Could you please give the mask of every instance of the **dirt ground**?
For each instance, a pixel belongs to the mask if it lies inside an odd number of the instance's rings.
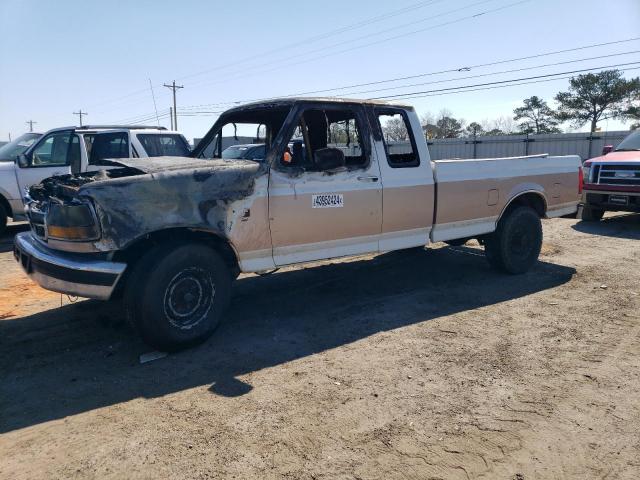
[[[79,301],[44,291],[27,280],[12,259],[10,236],[0,242],[0,479],[60,478],[291,479],[637,479],[640,469],[640,215],[618,215],[593,226],[567,219],[546,220],[542,262],[524,276],[507,276],[491,271],[476,246],[450,248],[445,246],[348,259],[281,271],[269,277],[244,276],[238,280],[230,313],[213,338],[200,347],[141,365],[138,357],[149,350],[125,325],[118,307],[93,301]]]

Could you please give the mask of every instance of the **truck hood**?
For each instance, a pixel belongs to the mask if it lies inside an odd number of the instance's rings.
[[[202,159],[197,159],[189,157],[183,157],[163,156],[161,157],[139,158],[133,158],[104,160],[100,163],[111,166],[122,166],[137,170],[142,173],[151,174],[166,171],[220,168],[227,168],[239,165],[245,165],[248,163],[256,163],[240,160],[224,160],[218,159],[214,160]]]
[[[35,206],[45,212],[50,202],[67,204],[86,200],[93,204],[102,234],[101,239],[93,244],[96,249],[102,251],[120,250],[138,239],[158,231],[176,228],[187,228],[212,232],[222,237],[226,236],[245,210],[244,201],[253,193],[257,179],[266,174],[268,168],[262,163],[246,160],[204,160],[182,157],[158,157],[150,159],[121,159],[108,161],[117,168],[73,175],[66,175],[48,178],[41,183],[30,188],[29,192]]]
[[[640,151],[613,151],[606,155],[593,158],[589,159],[589,162],[602,162],[633,161],[640,161]]]

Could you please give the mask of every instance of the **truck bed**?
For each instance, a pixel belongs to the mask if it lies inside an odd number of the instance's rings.
[[[501,214],[514,198],[528,192],[542,201],[547,217],[558,217],[573,213],[577,208],[577,186],[581,163],[580,156],[559,156],[537,155],[532,156],[466,160],[440,160],[434,162],[434,174],[436,182],[436,211],[434,224],[431,234],[431,241],[443,241],[474,236],[492,232]]]

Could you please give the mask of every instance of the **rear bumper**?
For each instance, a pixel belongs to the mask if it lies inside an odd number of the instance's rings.
[[[112,294],[127,265],[123,263],[107,261],[90,254],[71,254],[53,250],[45,246],[33,237],[30,231],[17,234],[14,242],[14,257],[20,264],[29,277],[45,289],[72,295],[103,300],[108,300]]]

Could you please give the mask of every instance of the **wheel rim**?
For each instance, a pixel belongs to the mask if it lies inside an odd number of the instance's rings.
[[[208,314],[212,308],[215,295],[215,285],[212,275],[207,271],[197,267],[190,267],[179,272],[170,280],[165,290],[163,305],[165,314],[172,326],[184,330],[189,330],[199,324]]]
[[[518,226],[513,230],[510,241],[510,250],[513,255],[520,258],[528,258],[533,252],[535,244],[532,232],[520,226]]]

